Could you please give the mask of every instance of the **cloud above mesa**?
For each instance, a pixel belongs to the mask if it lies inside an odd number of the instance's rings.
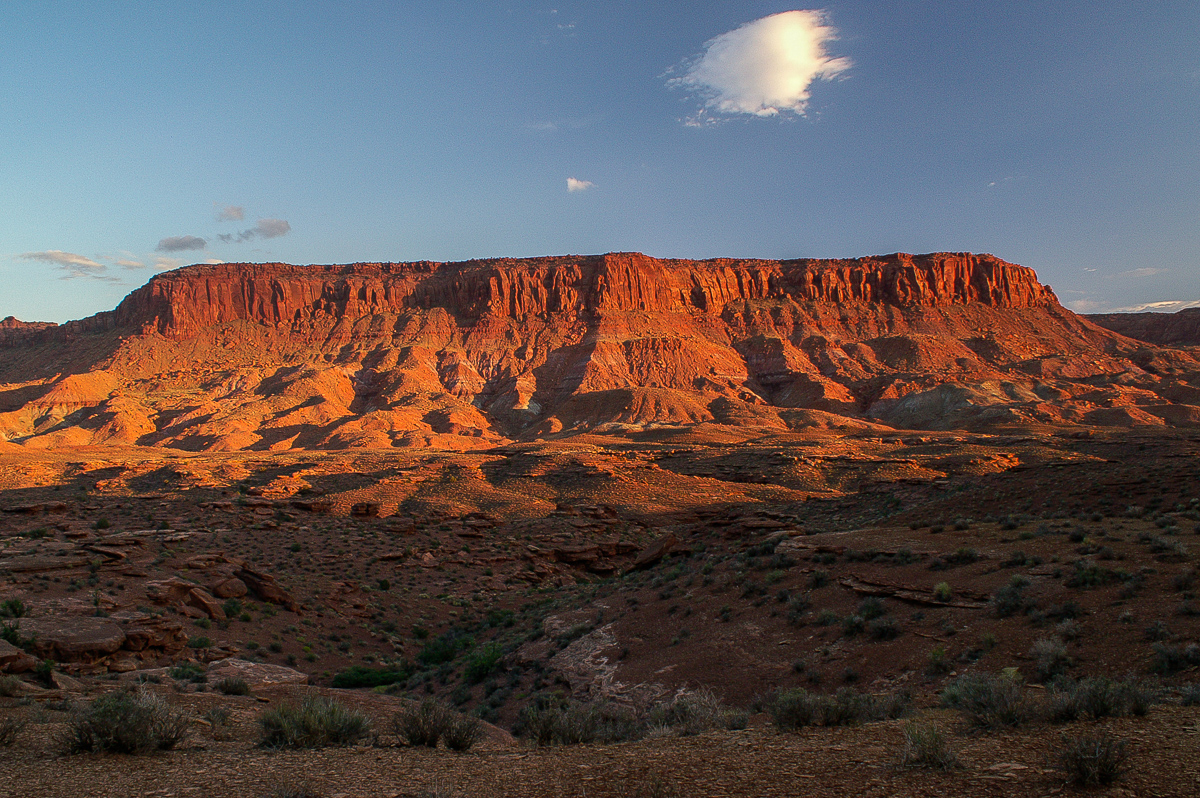
[[[694,124],[711,119],[710,114],[774,117],[783,114],[805,115],[810,98],[810,87],[818,79],[830,80],[845,73],[852,65],[850,58],[829,56],[825,45],[837,38],[837,30],[828,24],[825,12],[818,10],[794,10],[767,16],[715,37],[705,44],[703,53],[683,65],[684,75],[668,80],[668,86],[687,90],[702,100],[703,108],[688,122]]]
[[[88,277],[105,280],[114,279],[104,275],[108,267],[94,260],[78,254],[57,250],[47,250],[45,251],[27,252],[17,256],[20,259],[53,264],[64,272],[63,279],[69,279],[83,277]]]
[[[290,225],[286,220],[269,218],[259,219],[255,227],[243,231],[235,234],[222,234],[217,237],[222,241],[228,243],[241,243],[259,238],[264,239],[271,239],[280,237],[289,233],[291,229]]]
[[[578,179],[574,177],[568,177],[566,181],[568,192],[582,192],[594,187],[594,183],[590,181]]]
[[[170,237],[161,239],[156,247],[156,251],[165,252],[175,252],[197,250],[201,250],[205,248],[207,243],[205,239],[189,235]]]

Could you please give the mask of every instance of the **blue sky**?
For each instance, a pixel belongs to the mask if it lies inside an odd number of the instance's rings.
[[[208,260],[316,263],[641,251],[661,257],[837,257],[944,250],[986,251],[1034,268],[1068,306],[1084,311],[1200,303],[1200,3],[836,1],[818,7],[776,2],[237,2],[70,2],[11,0],[0,9],[0,317],[61,321],[110,308],[156,271]]]

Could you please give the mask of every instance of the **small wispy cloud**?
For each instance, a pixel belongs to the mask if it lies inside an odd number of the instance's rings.
[[[48,250],[23,253],[17,256],[19,259],[48,263],[52,264],[64,272],[62,279],[71,279],[84,277],[105,280],[113,280],[117,279],[106,275],[107,267],[93,259],[73,253],[57,250]]]
[[[120,266],[127,269],[138,269],[144,267],[144,263],[140,261],[126,258],[119,258],[114,261],[116,265]]]
[[[222,234],[217,237],[222,241],[228,243],[241,243],[256,239],[271,239],[283,236],[290,232],[291,228],[289,223],[285,220],[271,218],[259,219],[255,227],[248,229],[236,234]]]
[[[586,180],[582,180],[572,177],[567,177],[567,188],[568,192],[582,192],[594,187],[594,183]]]
[[[160,240],[155,251],[166,252],[175,252],[182,251],[201,250],[205,248],[207,243],[205,239],[189,235],[184,236],[170,237]]]
[[[1113,308],[1113,312],[1159,312],[1170,313],[1189,308],[1200,307],[1200,300],[1163,300],[1126,307]]]
[[[154,262],[153,268],[160,271],[175,269],[183,265],[183,261],[177,258],[163,257],[157,257]]]
[[[687,89],[703,99],[704,109],[688,123],[699,124],[705,120],[704,111],[728,115],[742,114],[763,117],[772,117],[788,112],[802,117],[806,112],[812,83],[819,79],[829,80],[846,72],[853,65],[849,58],[828,56],[825,45],[837,38],[837,30],[828,24],[825,12],[817,10],[794,10],[767,16],[715,37],[706,43],[702,54],[685,65],[684,75],[668,80],[668,86]]]
[[[243,206],[228,205],[220,208],[216,212],[216,219],[221,222],[230,221],[242,221],[245,217]]]
[[[1164,273],[1168,270],[1159,268],[1144,267],[1118,273],[1116,277],[1148,277]]]

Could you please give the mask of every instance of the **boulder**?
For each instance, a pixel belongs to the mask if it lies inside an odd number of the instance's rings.
[[[211,684],[227,678],[239,678],[245,680],[252,689],[257,689],[279,685],[302,685],[308,683],[308,675],[293,669],[273,664],[253,662],[236,658],[225,658],[209,664],[207,671],[207,681]]]
[[[251,569],[247,566],[242,566],[233,574],[234,578],[241,580],[254,595],[260,600],[283,606],[290,611],[297,613],[301,612],[301,606],[291,595],[277,584],[273,577]]]
[[[37,659],[31,656],[22,650],[4,640],[0,640],[0,672],[17,673],[31,672],[37,663]]]
[[[212,588],[212,594],[220,599],[239,598],[248,594],[248,587],[242,580],[235,578],[230,578],[215,584]]]
[[[630,567],[630,571],[642,570],[651,567],[657,563],[665,556],[678,544],[678,540],[674,534],[669,532],[654,541],[639,553]]]
[[[22,635],[33,638],[33,648],[37,654],[60,661],[79,662],[94,662],[120,649],[126,640],[125,632],[119,625],[106,618],[82,616],[65,616],[63,617],[27,618],[21,620],[20,631]]]

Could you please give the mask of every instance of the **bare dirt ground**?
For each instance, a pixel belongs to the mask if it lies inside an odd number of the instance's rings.
[[[282,784],[304,781],[319,795],[771,795],[1046,795],[1064,787],[1049,763],[1062,738],[1100,726],[1129,742],[1131,770],[1110,794],[1191,795],[1198,793],[1198,709],[1179,705],[1180,691],[1198,681],[1187,647],[1200,642],[1195,570],[1200,528],[1200,438],[1185,431],[1014,429],[1004,434],[768,432],[704,425],[456,453],[386,451],[197,454],[132,448],[0,453],[0,598],[28,662],[54,661],[53,686],[10,662],[28,688],[23,697],[0,698],[0,717],[27,717],[32,724],[0,752],[0,795],[268,795]],[[534,748],[498,732],[466,755],[401,747],[385,728],[401,699],[434,696],[507,730],[535,699],[647,702],[703,687],[752,714],[749,729],[606,745]],[[1042,682],[1049,668],[1070,677],[1133,675],[1152,682],[1164,700],[1148,716],[985,734],[968,731],[957,714],[937,707],[937,693],[957,675],[1016,668],[1028,685]],[[229,705],[236,719],[228,739],[214,739],[202,722],[177,750],[144,757],[61,755],[50,739],[67,718],[66,707],[140,678],[199,716],[210,703]],[[221,696],[196,675],[226,659],[279,667],[318,689],[359,703],[378,719],[375,745],[299,753],[258,749],[255,717],[284,697],[283,688],[254,688],[255,697]],[[772,691],[795,687],[828,694],[844,687],[879,694],[913,692],[918,710],[947,731],[965,767],[942,775],[897,768],[902,720],[779,734],[759,710]],[[354,666],[397,675],[382,692],[329,688]],[[1048,666],[1035,651],[1042,642],[1056,645],[1065,658]]]

